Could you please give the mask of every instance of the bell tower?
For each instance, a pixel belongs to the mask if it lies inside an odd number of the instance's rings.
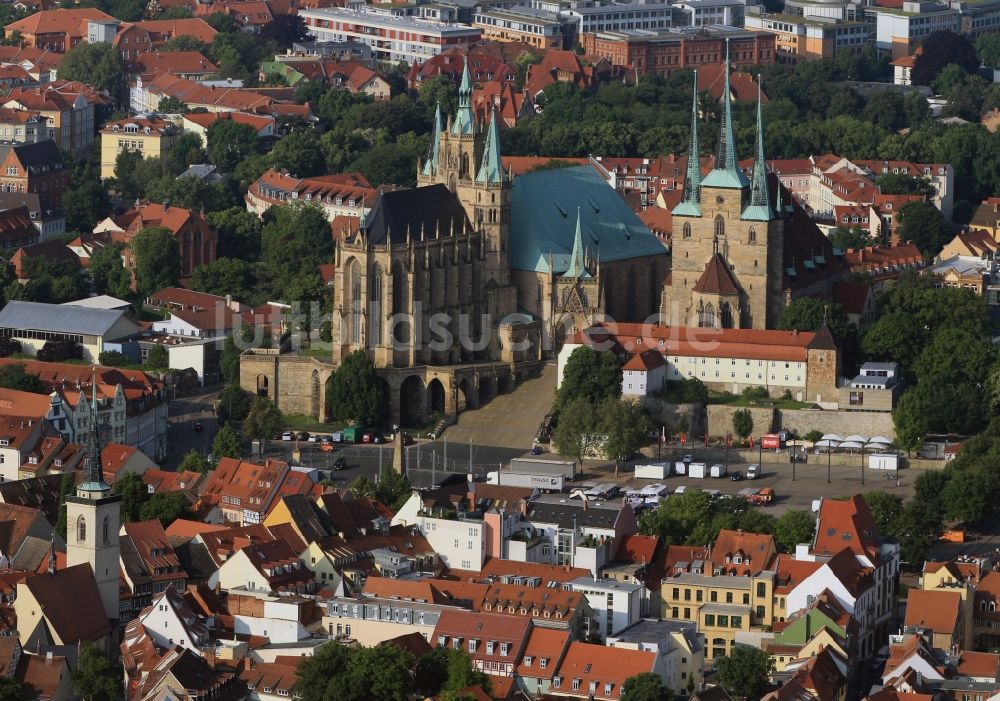
[[[103,480],[96,391],[97,378],[94,372],[92,388],[91,419],[88,436],[83,482],[78,485],[76,494],[66,497],[67,521],[67,566],[87,563],[91,565],[107,617],[112,620],[119,619],[119,558],[120,496],[111,493],[111,487]]]

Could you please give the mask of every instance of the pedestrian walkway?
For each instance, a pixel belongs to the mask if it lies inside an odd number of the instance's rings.
[[[452,444],[471,443],[478,445],[530,449],[537,431],[546,414],[550,411],[554,400],[557,368],[553,362],[544,366],[539,376],[522,382],[511,392],[497,396],[481,408],[460,413],[456,423],[446,429],[445,433]]]

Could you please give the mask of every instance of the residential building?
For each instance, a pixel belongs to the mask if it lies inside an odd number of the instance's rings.
[[[62,55],[42,49],[35,48],[30,46],[24,45],[20,46],[6,46],[0,47],[0,65],[21,68],[29,74],[35,83],[48,83],[55,79]]]
[[[201,491],[200,498],[203,505],[218,506],[225,522],[243,525],[260,524],[282,495],[300,493],[319,493],[322,489],[312,482],[306,473],[294,470],[284,461],[268,460],[262,464],[222,457]]]
[[[761,701],[778,701],[791,698],[807,701],[842,701],[846,698],[849,674],[848,660],[829,648],[824,648],[797,668],[789,679],[784,682],[780,688],[763,696]]]
[[[541,50],[562,49],[564,45],[563,26],[557,15],[528,7],[515,7],[508,9],[500,9],[486,7],[477,9],[473,25],[481,31],[483,41],[520,42]]]
[[[21,143],[35,143],[48,137],[45,118],[39,113],[28,110],[22,110],[5,107],[0,107],[0,140]]]
[[[275,99],[256,92],[226,86],[218,87],[191,80],[169,73],[161,73],[151,78],[137,75],[130,88],[130,106],[133,111],[139,113],[149,113],[158,111],[160,99],[172,97],[186,104],[190,110],[203,108],[210,112],[240,111],[245,112],[269,112],[276,103]],[[308,107],[303,111],[308,115]]]
[[[467,61],[471,79],[478,85],[492,82],[511,83],[515,82],[516,72],[514,67],[500,56],[485,50],[481,47],[470,47],[469,49],[455,48],[445,50],[421,62],[412,63],[407,74],[407,90],[416,93],[425,80],[439,76],[447,78],[457,86],[460,84],[464,68]]]
[[[227,558],[218,571],[209,582],[210,586],[218,585],[232,594],[236,591],[254,593],[282,592],[303,594],[313,592],[315,587],[312,572],[303,565],[299,557],[285,540],[272,540],[261,543],[251,543],[243,547]]]
[[[833,294],[833,302],[841,305],[844,310],[849,321],[855,324],[859,330],[863,331],[876,320],[876,298],[872,285],[866,282],[846,282],[835,283]]]
[[[860,20],[841,20],[827,17],[803,16],[786,13],[769,13],[761,6],[747,6],[744,25],[747,31],[762,31],[775,35],[775,51],[777,61],[794,64],[801,60],[830,59],[842,50],[857,53],[870,44],[870,25]]]
[[[127,151],[137,151],[144,158],[162,158],[172,146],[181,132],[174,123],[154,116],[119,120],[108,123],[101,129],[101,178],[109,178],[114,176],[117,156]]]
[[[170,588],[181,592],[185,589],[187,576],[159,520],[124,523],[119,538],[121,575],[131,594],[132,609],[129,618],[151,605],[155,596]]]
[[[957,256],[977,257],[984,260],[996,258],[1000,248],[1000,244],[989,231],[981,229],[970,229],[958,233],[942,250],[937,257],[938,262]]]
[[[36,376],[49,393],[50,410],[47,416],[51,425],[70,443],[81,444],[86,441],[87,432],[94,418],[91,406],[93,383],[96,378],[98,421],[101,427],[103,440],[136,448],[145,454],[159,459],[166,455],[167,447],[168,409],[166,392],[162,384],[152,376],[137,370],[126,371],[116,368],[16,359],[0,359],[0,365],[15,363],[23,365],[26,372]]]
[[[276,120],[272,115],[255,114],[236,111],[218,112],[188,113],[183,116],[182,126],[185,133],[194,133],[199,135],[206,146],[208,141],[207,136],[208,129],[217,122],[227,120],[252,127],[260,138],[266,138],[275,136]]]
[[[676,694],[684,694],[693,681],[697,685],[704,675],[705,641],[693,623],[668,619],[645,618],[615,635],[607,636],[606,647],[651,652],[656,654],[660,661],[664,684]]]
[[[586,629],[588,634],[599,636],[601,640],[605,640],[610,636],[616,635],[640,621],[643,595],[643,584],[623,582],[607,579],[598,580],[592,577],[585,577],[571,581],[569,585],[573,591],[583,593],[593,613]]]
[[[69,180],[68,170],[56,144],[50,138],[33,144],[0,144],[0,190],[9,192],[37,194],[42,210],[55,210],[60,208],[63,195],[68,188]]]
[[[283,77],[290,86],[294,86],[303,80],[316,80],[330,87],[347,90],[353,94],[365,94],[378,101],[386,101],[390,99],[390,85],[384,77],[370,66],[357,61],[339,62],[326,62],[304,59],[293,61],[287,59],[261,63],[259,75],[262,79],[275,74]]]
[[[184,587],[177,588],[169,584],[166,588],[153,596],[149,605],[137,615],[137,621],[157,645],[163,648],[171,648],[176,645],[199,655],[209,641],[210,628],[193,611],[181,592],[185,591]]]
[[[467,650],[475,669],[490,676],[505,677],[513,676],[516,666],[522,658],[532,627],[531,620],[512,616],[452,610],[444,610],[440,614],[430,642],[437,647]]]
[[[382,188],[373,188],[360,173],[351,173],[303,178],[268,168],[248,189],[245,198],[247,209],[260,216],[272,206],[279,206],[294,200],[314,203],[322,207],[331,223],[337,216],[361,217],[369,213]]]
[[[697,378],[711,388],[738,394],[746,387],[763,387],[776,397],[787,390],[800,400],[835,405],[839,400],[836,371],[839,367],[839,353],[827,329],[815,333],[741,329],[723,329],[617,324],[615,333],[602,326],[591,327],[567,339],[559,353],[557,386],[561,383],[562,373],[570,354],[581,345],[610,347],[629,363],[634,356],[651,350],[659,354],[666,363],[665,379],[669,381]],[[629,376],[635,384],[644,381],[648,392],[658,389],[655,378],[660,371],[654,367],[649,370],[633,366]],[[645,380],[638,378],[645,372]]]
[[[776,57],[775,38],[771,33],[742,31],[731,27],[704,27],[695,32],[683,26],[668,29],[650,30],[638,29],[594,32],[579,37],[587,55],[608,60],[614,65],[632,68],[641,74],[653,72],[666,77],[678,70],[701,69],[707,65],[720,64],[725,51],[725,42],[729,40],[732,64],[737,67],[774,63]]]
[[[974,636],[972,615],[973,611],[973,597],[970,589],[966,592],[964,586],[960,585],[950,590],[942,589],[920,589],[908,594],[904,625],[906,630],[918,631],[927,638],[933,647],[944,650],[950,650],[971,648]]]
[[[93,571],[87,563],[74,563],[62,569],[55,569],[30,576],[17,583],[14,609],[17,615],[17,631],[20,644],[42,654],[75,648],[82,642],[90,642],[103,651],[109,651],[109,621]]]
[[[27,207],[24,206],[0,211],[0,248],[9,253],[17,249],[38,243],[40,238],[39,230],[34,226]]]
[[[60,211],[53,209],[42,209],[40,194],[36,192],[8,192],[0,191],[0,210],[16,210],[22,207],[26,209],[29,218],[39,234],[39,241],[43,242],[61,236],[65,231],[65,217]]]
[[[916,55],[912,54],[898,57],[891,61],[893,68],[893,84],[903,86],[908,86],[912,85],[912,70],[915,63]]]
[[[580,642],[571,642],[568,649],[559,666],[557,674],[552,679],[550,694],[559,697],[571,697],[601,701],[614,701],[620,698],[625,679],[638,674],[653,673],[664,678],[663,662],[656,653],[642,650],[634,650],[618,647],[607,647],[595,656],[593,646]]]
[[[906,270],[920,270],[926,267],[927,262],[921,251],[913,244],[908,242],[893,246],[880,245],[872,246],[861,249],[849,249],[845,253],[845,259],[851,266],[853,271],[859,273],[868,273],[872,282],[878,285],[887,281],[897,279]]]
[[[83,348],[84,360],[90,363],[96,362],[100,353],[106,350],[122,350],[124,344],[131,342],[137,334],[139,326],[122,311],[95,309],[12,300],[0,312],[0,335],[16,339],[21,343],[24,352],[35,354],[49,339],[69,339],[80,343]]]
[[[894,362],[879,363],[875,362],[865,362],[861,367],[857,376],[847,382],[840,389],[840,409],[851,411],[892,411],[901,392],[900,371],[898,364]]]
[[[301,11],[300,15],[305,21],[311,36],[320,42],[335,42],[354,41],[371,46],[376,59],[419,63],[450,48],[476,42],[481,38],[480,29],[461,24],[442,22],[384,13],[369,9],[359,10],[340,8],[322,8]]]
[[[113,17],[95,8],[80,8],[76,9],[58,9],[41,11],[5,26],[4,30],[7,36],[16,31],[26,46],[58,53],[65,53],[88,38],[89,22],[94,21],[116,21]]]
[[[168,73],[186,79],[194,81],[204,80],[217,76],[219,68],[201,53],[196,51],[178,51],[158,52],[144,53],[129,63],[128,69],[131,74],[138,75],[147,81],[152,81],[158,75]]]
[[[881,51],[890,53],[893,59],[912,55],[924,38],[935,31],[946,30],[958,33],[960,26],[960,10],[928,0],[904,0],[901,6],[874,6],[867,9],[869,15],[875,18],[876,48]]]
[[[202,213],[174,206],[168,202],[160,203],[145,202],[134,206],[123,214],[106,219],[98,224],[94,233],[109,232],[114,240],[124,243],[126,247],[122,253],[125,267],[134,275],[136,267],[135,258],[130,245],[135,236],[145,228],[164,227],[177,239],[180,256],[180,277],[189,277],[197,267],[215,262],[218,234],[209,227]]]
[[[622,539],[639,531],[636,516],[629,505],[572,502],[565,503],[557,498],[543,497],[530,502],[523,520],[522,533],[525,529],[534,536],[523,541],[513,540],[508,544],[508,559],[588,569],[591,576],[596,576],[602,566],[613,558]]]
[[[88,154],[94,143],[97,122],[96,110],[111,105],[111,99],[93,88],[82,83],[59,80],[41,86],[14,88],[0,102],[3,107],[33,112],[45,118],[47,131],[40,137],[52,139],[59,148],[77,158]]]
[[[147,20],[131,23],[123,23],[117,32],[112,42],[118,48],[125,63],[129,64],[142,61],[145,55],[158,53],[163,44],[179,36],[189,36],[210,46],[217,32],[201,18],[184,18],[165,20]]]

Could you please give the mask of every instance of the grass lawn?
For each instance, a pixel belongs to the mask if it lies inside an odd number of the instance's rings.
[[[736,395],[729,393],[709,391],[709,404],[721,404],[739,407],[756,407],[763,408],[772,407],[780,409],[801,409],[810,406],[810,404],[793,400],[775,399],[751,399],[741,395]]]
[[[321,432],[331,432],[341,430],[346,424],[336,421],[327,423],[318,421],[312,416],[295,414],[286,414],[282,416],[284,428],[298,431]]]
[[[317,359],[330,361],[332,357],[332,351],[329,349],[325,349],[319,348],[315,349],[309,348],[311,349],[303,349],[298,351],[298,354],[302,356],[312,357]]]

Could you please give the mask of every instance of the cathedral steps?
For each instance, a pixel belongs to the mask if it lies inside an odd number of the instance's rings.
[[[555,396],[557,367],[554,361],[544,366],[539,376],[530,378],[517,385],[512,392],[498,395],[481,408],[460,413],[456,422],[445,430],[449,441],[514,448],[530,449],[538,429],[545,416],[551,409]]]

